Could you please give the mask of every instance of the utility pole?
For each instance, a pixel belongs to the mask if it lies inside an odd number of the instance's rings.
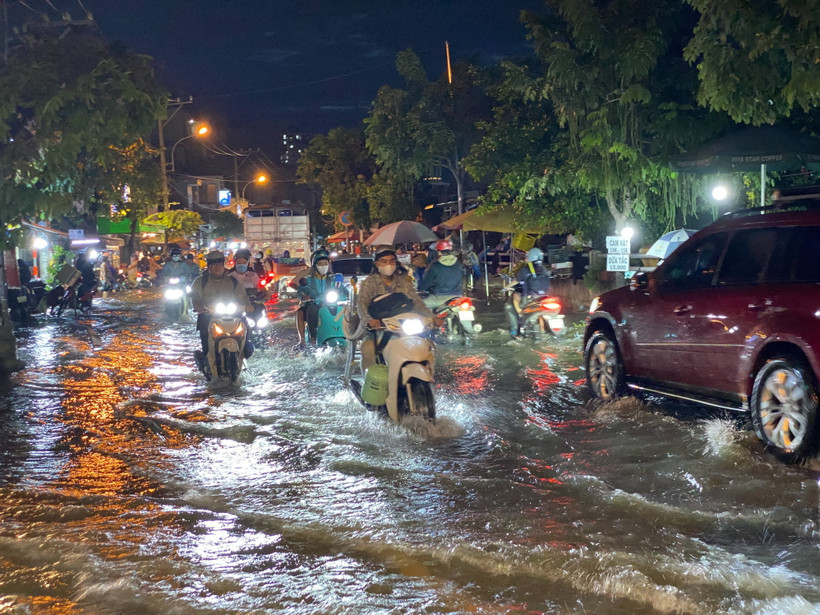
[[[188,100],[174,99],[169,99],[167,107],[174,109],[166,120],[158,119],[158,142],[163,185],[162,192],[162,199],[163,211],[168,211],[169,203],[169,195],[168,172],[165,150],[164,127],[184,105],[193,103],[193,98],[189,96]]]

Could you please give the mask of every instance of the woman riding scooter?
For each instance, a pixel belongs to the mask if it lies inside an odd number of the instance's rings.
[[[307,324],[310,341],[315,344],[317,332],[319,303],[325,292],[331,289],[334,283],[334,278],[330,273],[330,255],[326,249],[318,249],[311,256],[311,268],[308,274],[299,280],[297,288],[297,295],[300,301],[300,306],[297,311],[297,330],[300,342],[294,349],[299,350],[306,348],[305,339],[305,324]],[[348,295],[347,289],[342,286],[337,290],[341,299],[346,299]]]
[[[547,295],[550,288],[550,278],[548,269],[543,265],[544,255],[541,249],[534,247],[527,252],[527,262],[519,271],[516,279],[521,289],[513,292],[505,307],[510,327],[510,333],[513,338],[521,338],[520,319],[523,307],[522,302],[526,297],[537,295]]]

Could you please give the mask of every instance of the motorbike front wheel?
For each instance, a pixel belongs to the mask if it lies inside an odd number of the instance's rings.
[[[224,373],[228,375],[232,383],[236,383],[239,376],[239,365],[238,354],[227,350],[223,350],[223,360],[222,362]]]
[[[399,397],[399,412],[400,416],[412,415],[410,397],[412,397],[412,407],[415,411],[415,415],[431,421],[435,419],[435,399],[431,383],[426,381],[420,380],[412,377],[409,382],[400,390]]]

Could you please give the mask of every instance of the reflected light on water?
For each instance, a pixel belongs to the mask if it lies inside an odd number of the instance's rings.
[[[488,372],[486,365],[486,357],[477,355],[462,356],[454,357],[448,366],[452,372],[455,382],[455,387],[457,392],[464,395],[473,395],[483,393],[487,388],[489,383]]]

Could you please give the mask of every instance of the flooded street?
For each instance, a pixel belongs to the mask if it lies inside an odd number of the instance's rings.
[[[0,397],[0,613],[237,613],[331,614],[336,613],[820,613],[820,487],[813,467],[786,467],[765,453],[753,433],[734,418],[660,400],[625,399],[605,405],[591,403],[583,385],[581,326],[572,327],[564,338],[544,345],[508,340],[499,306],[477,305],[477,317],[486,327],[473,345],[437,347],[437,425],[396,425],[363,409],[341,385],[344,363],[342,354],[300,355],[291,349],[297,340],[289,301],[278,304],[269,347],[256,350],[240,388],[209,388],[195,369],[192,353],[199,341],[192,325],[169,325],[163,320],[158,291],[133,291],[96,302],[92,315],[39,316],[39,325],[19,331],[19,355],[29,366]]]

